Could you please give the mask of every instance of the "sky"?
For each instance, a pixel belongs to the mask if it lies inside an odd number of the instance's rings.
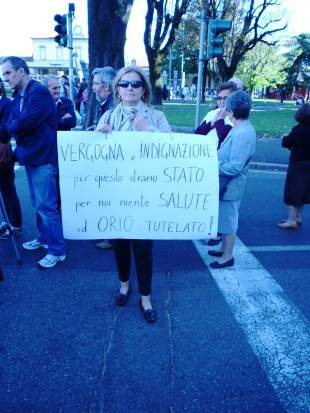
[[[10,13],[10,3],[6,2],[6,7],[1,10],[6,12],[0,24],[0,56],[11,55],[31,56],[32,52],[31,41],[31,37],[51,37],[55,36],[54,27],[56,23],[52,20],[55,14],[66,14],[68,7],[68,2],[61,0],[16,0],[12,3],[14,6],[14,12]],[[130,59],[140,57],[145,58],[143,40],[146,6],[146,0],[135,0],[129,23],[127,29],[127,42],[125,50],[125,60],[129,61]],[[309,18],[310,0],[283,0],[283,6],[280,10],[286,13],[288,21],[288,36],[296,35],[301,32],[309,32]],[[81,25],[85,34],[87,34],[87,0],[73,0],[76,8],[74,25],[77,24]]]

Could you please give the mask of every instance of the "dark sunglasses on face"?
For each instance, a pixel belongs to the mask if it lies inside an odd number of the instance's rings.
[[[126,80],[121,80],[118,84],[118,86],[123,87],[121,88],[126,88],[130,85],[129,84],[134,88],[136,89],[139,88],[143,86],[143,82],[139,80],[128,81]]]
[[[218,96],[217,95],[216,100],[224,100],[224,102],[227,98],[227,96],[221,97],[223,96]]]

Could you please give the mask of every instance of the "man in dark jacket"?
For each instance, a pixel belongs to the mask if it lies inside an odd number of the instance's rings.
[[[64,97],[60,97],[60,81],[58,77],[53,75],[49,75],[45,80],[44,78],[44,84],[48,89],[50,93],[53,98],[56,105],[57,117],[57,130],[62,131],[68,131],[76,126],[76,117],[72,101],[68,98]]]
[[[38,82],[30,78],[29,69],[25,61],[19,57],[11,56],[2,60],[2,68],[3,76],[14,91],[11,113],[6,127],[8,135],[15,138],[17,146],[15,151],[15,155],[20,165],[24,165],[26,170],[32,203],[36,209],[38,234],[34,240],[24,243],[23,248],[27,250],[42,248],[47,249],[47,255],[38,262],[39,267],[52,268],[59,262],[65,260],[65,245],[60,214],[57,207],[57,196],[56,179],[58,170],[57,161],[57,125],[55,104],[48,90]]]
[[[95,68],[92,73],[93,77],[93,82],[92,89],[96,96],[96,98],[99,104],[96,121],[96,125],[97,125],[101,117],[106,111],[114,108],[113,89],[113,81],[115,77],[116,73],[112,67],[107,66],[102,68]],[[112,248],[113,244],[108,240],[104,240],[96,244],[97,247],[103,249]]]
[[[102,68],[95,68],[92,73],[93,77],[93,81],[92,90],[96,94],[96,98],[99,103],[98,111],[96,121],[96,125],[98,122],[102,115],[108,110],[114,108],[113,89],[113,81],[115,77],[116,73],[112,67],[107,66]]]
[[[20,202],[16,190],[15,184],[14,161],[7,167],[0,169],[0,190],[2,194],[6,210],[11,226],[10,232],[8,229],[1,234],[0,235],[0,239],[9,239],[12,235],[16,237],[22,235],[22,216]],[[10,99],[6,97],[4,85],[0,77],[0,141],[3,143],[8,143],[10,138],[6,133],[6,124],[10,117],[11,107],[12,103]],[[1,134],[3,130],[5,134]]]

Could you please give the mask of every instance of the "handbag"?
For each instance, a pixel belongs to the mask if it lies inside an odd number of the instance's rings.
[[[13,155],[11,147],[12,146],[8,143],[6,143],[0,142],[0,171],[4,171],[9,169],[11,166],[13,162]]]
[[[225,192],[230,181],[232,180],[233,176],[223,175],[219,175],[219,197],[221,200]]]
[[[222,199],[227,189],[228,185],[232,179],[237,177],[238,176],[220,175],[219,176],[219,199]],[[252,158],[252,156],[246,161],[245,166],[245,167],[248,165]]]

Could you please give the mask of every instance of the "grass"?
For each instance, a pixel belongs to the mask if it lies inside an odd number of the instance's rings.
[[[269,100],[254,100],[250,118],[257,132],[257,136],[270,137],[278,137],[289,132],[296,123],[294,119],[294,114],[296,111],[296,107],[293,102],[286,102],[280,105],[279,101]],[[170,124],[173,125],[188,127],[194,127],[195,121],[195,104],[187,103],[167,103],[157,108],[164,112]],[[200,113],[202,119],[206,113],[214,107],[214,101],[209,101],[201,105],[201,109]]]

